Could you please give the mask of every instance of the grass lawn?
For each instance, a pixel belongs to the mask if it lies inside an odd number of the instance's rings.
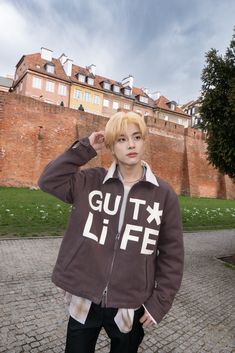
[[[39,190],[32,190],[25,188],[14,188],[0,187],[0,237],[17,236],[30,236],[53,235],[62,235],[65,230],[71,207],[71,206],[60,201],[53,197]],[[180,197],[180,204],[182,212],[183,227],[185,231],[190,230],[217,229],[235,228],[235,200],[228,200],[188,197]]]
[[[180,196],[180,204],[182,216],[183,228],[185,231],[190,230],[222,229],[235,228],[235,200],[213,199],[209,198],[187,197]]]

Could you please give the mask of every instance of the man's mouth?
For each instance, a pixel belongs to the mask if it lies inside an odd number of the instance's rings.
[[[129,157],[136,157],[137,155],[137,153],[135,152],[133,152],[126,155]]]

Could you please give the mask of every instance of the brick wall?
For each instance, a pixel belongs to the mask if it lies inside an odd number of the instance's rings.
[[[88,136],[92,131],[104,128],[107,118],[59,106],[52,105],[35,100],[31,98],[11,93],[0,92],[0,185],[13,186],[36,186],[38,178],[45,165],[59,154],[79,136]],[[149,127],[149,138],[146,145],[146,160],[158,176],[168,181],[174,188],[178,194],[201,196],[235,198],[235,186],[230,179],[219,174],[213,167],[208,165],[205,154],[206,146],[203,134],[199,131],[192,129],[185,129],[179,125],[148,117],[147,123]],[[112,159],[109,151],[104,151],[90,162],[88,166],[108,166]]]

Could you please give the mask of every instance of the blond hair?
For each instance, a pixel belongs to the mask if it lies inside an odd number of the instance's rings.
[[[143,116],[142,118],[139,114],[129,111],[131,112],[119,112],[115,114],[111,117],[106,125],[105,130],[105,144],[107,148],[111,149],[117,139],[121,134],[125,133],[127,129],[127,125],[132,123],[137,125],[140,131],[142,137],[144,140],[147,134],[147,127],[145,123]]]

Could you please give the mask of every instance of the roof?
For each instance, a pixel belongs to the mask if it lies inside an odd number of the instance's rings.
[[[167,103],[171,102],[170,100],[163,96],[160,96],[155,102],[155,108],[161,109],[172,112],[172,110]],[[175,112],[189,118],[189,115],[185,113],[182,109],[177,106],[176,105],[176,109],[173,111]]]
[[[45,75],[45,64],[53,64],[55,68],[55,72],[53,73],[47,72],[47,75],[52,77],[61,79],[66,81],[70,81],[67,76],[59,59],[52,58],[52,61],[48,61],[44,59],[41,58],[41,54],[40,53],[36,53],[34,54],[24,55],[20,60],[16,66],[17,67],[19,67],[23,60],[27,70],[28,69],[39,73],[41,73]]]
[[[106,82],[111,84],[109,85],[115,85],[121,87],[122,87],[122,83],[118,81],[102,76],[98,75],[97,75],[95,75],[94,79],[94,83],[93,87],[99,89],[104,90],[101,82]],[[86,68],[76,65],[72,64],[72,70],[71,81],[74,83],[78,83],[77,76],[78,73],[83,75],[88,76],[90,75],[90,71]],[[154,102],[142,89],[137,87],[133,87],[132,90],[132,96],[136,96],[140,95],[146,97],[148,97],[149,101],[149,105],[153,105],[155,103]],[[87,85],[89,87],[90,85],[84,82],[83,85]]]
[[[181,104],[181,109],[184,110],[191,108],[189,107],[194,107],[196,105],[200,104],[200,100],[199,98],[196,100],[192,100],[182,105]]]
[[[23,61],[25,65],[25,70],[31,70],[45,75],[45,64],[52,64],[56,67],[54,73],[46,72],[46,75],[69,82],[81,84],[88,87],[92,87],[88,83],[84,82],[79,82],[77,78],[77,73],[94,78],[94,83],[93,87],[103,91],[105,91],[102,84],[103,81],[110,83],[110,85],[116,85],[120,87],[124,87],[121,82],[105,77],[98,75],[94,75],[86,68],[73,64],[72,65],[72,72],[71,77],[67,76],[59,59],[53,58],[51,62],[41,58],[41,53],[35,53],[22,56],[22,57],[16,66],[18,68]],[[154,108],[158,108],[173,112],[168,105],[166,104],[170,102],[166,97],[160,96],[155,102],[143,89],[136,87],[132,87],[132,96],[125,97],[133,99],[135,97],[142,96],[148,98],[148,104],[136,100],[136,103]],[[188,115],[180,108],[176,106],[175,112],[188,117]],[[123,95],[122,90],[121,93],[111,92],[118,95]],[[17,80],[19,81],[21,77]]]
[[[0,86],[6,87],[10,88],[12,86],[13,80],[13,79],[5,77],[0,76]]]

